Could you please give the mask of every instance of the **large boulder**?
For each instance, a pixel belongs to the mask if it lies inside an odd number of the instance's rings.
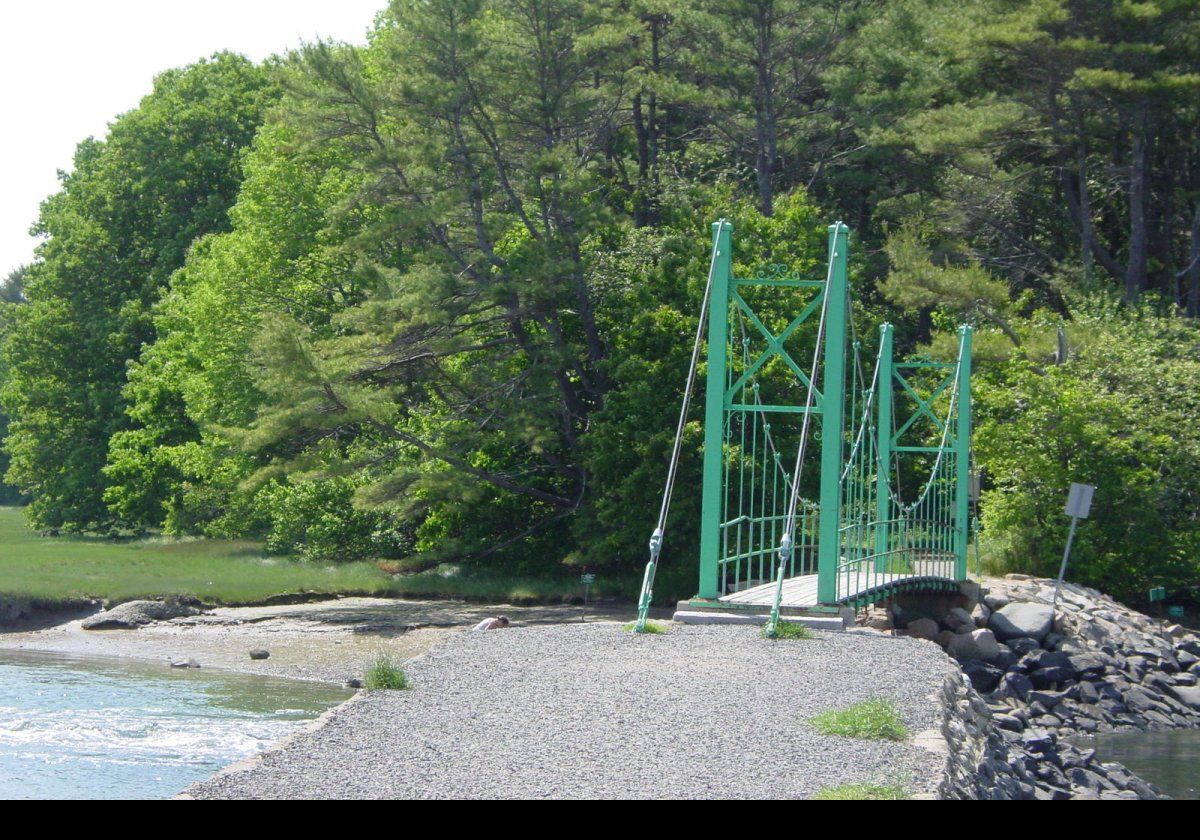
[[[949,642],[946,651],[958,661],[977,660],[989,661],[997,657],[1000,651],[999,645],[991,631],[982,629],[965,634],[956,634]]]
[[[1182,686],[1174,685],[1167,688],[1168,693],[1180,702],[1194,709],[1200,709],[1200,687],[1192,686]]]
[[[960,607],[956,607],[951,609],[943,619],[942,622],[946,628],[956,633],[966,633],[975,629],[975,623],[970,614],[964,609]]]
[[[907,635],[917,638],[933,641],[937,638],[940,629],[936,621],[928,618],[918,618],[909,622],[906,627]]]
[[[1004,675],[1002,670],[985,662],[978,660],[968,660],[963,662],[961,666],[963,671],[969,678],[973,686],[978,692],[986,694],[994,690]]]
[[[1050,605],[1031,603],[1010,603],[993,613],[989,620],[989,628],[1002,641],[1023,637],[1029,637],[1041,642],[1053,630],[1054,610]]]
[[[140,600],[127,602],[89,617],[80,624],[82,628],[88,630],[135,629],[159,621],[200,614],[204,612],[195,601],[172,599],[162,601]]]

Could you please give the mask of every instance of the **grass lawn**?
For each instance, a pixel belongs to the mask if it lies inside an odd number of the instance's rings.
[[[130,542],[79,536],[43,537],[28,527],[20,508],[0,507],[0,594],[52,603],[89,598],[122,601],[153,596],[192,595],[210,603],[257,604],[276,596],[326,594],[432,597],[458,597],[496,601],[525,601],[558,600],[580,593],[576,576],[559,579],[516,578],[498,573],[468,573],[449,568],[402,576],[389,575],[369,561],[326,566],[264,555],[260,543],[248,541],[155,537]],[[611,581],[612,590],[593,586],[593,594],[627,594],[623,581]]]

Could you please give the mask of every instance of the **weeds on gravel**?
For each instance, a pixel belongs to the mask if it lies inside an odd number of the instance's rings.
[[[841,736],[869,740],[886,740],[901,741],[907,738],[908,732],[894,703],[888,699],[870,699],[841,710],[832,710],[813,717],[810,722],[820,734]]]
[[[770,623],[764,625],[761,633],[764,638],[775,639],[792,639],[807,640],[816,638],[815,633],[808,627],[798,622],[780,620],[775,624],[773,630]]]
[[[646,634],[661,635],[666,634],[670,628],[669,622],[648,620],[641,632]],[[627,632],[638,632],[636,628],[637,621],[625,624],[623,629]]]
[[[385,654],[379,654],[366,671],[364,683],[367,690],[371,691],[380,690],[405,690],[410,687],[407,675],[402,667]]]
[[[903,786],[894,784],[852,783],[843,785],[823,788],[812,799],[825,801],[840,800],[907,800],[911,798],[909,793]]]

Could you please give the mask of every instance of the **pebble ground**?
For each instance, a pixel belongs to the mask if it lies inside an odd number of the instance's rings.
[[[768,641],[752,627],[674,627],[665,635],[632,635],[616,623],[524,627],[456,635],[407,665],[412,690],[361,695],[333,712],[322,725],[242,768],[192,786],[186,793],[197,798],[806,798],[827,787],[856,782],[896,783],[918,796],[935,791],[945,757],[910,742],[865,741],[820,735],[807,722],[814,714],[874,697],[894,700],[912,734],[938,727],[942,711],[934,698],[951,664],[933,643],[860,632],[822,634],[811,640]]]

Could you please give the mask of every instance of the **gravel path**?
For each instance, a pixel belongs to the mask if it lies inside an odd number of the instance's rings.
[[[814,640],[766,641],[751,627],[676,627],[663,636],[634,636],[615,623],[529,627],[457,635],[406,666],[415,687],[411,691],[363,694],[332,713],[323,725],[249,765],[190,787],[186,793],[201,798],[745,798],[810,796],[825,787],[857,781],[898,782],[917,795],[935,789],[945,758],[911,743],[870,742],[818,735],[805,721],[814,714],[876,696],[895,700],[912,734],[938,726],[941,710],[933,698],[951,664],[935,645],[915,640],[855,632],[824,635]]]

